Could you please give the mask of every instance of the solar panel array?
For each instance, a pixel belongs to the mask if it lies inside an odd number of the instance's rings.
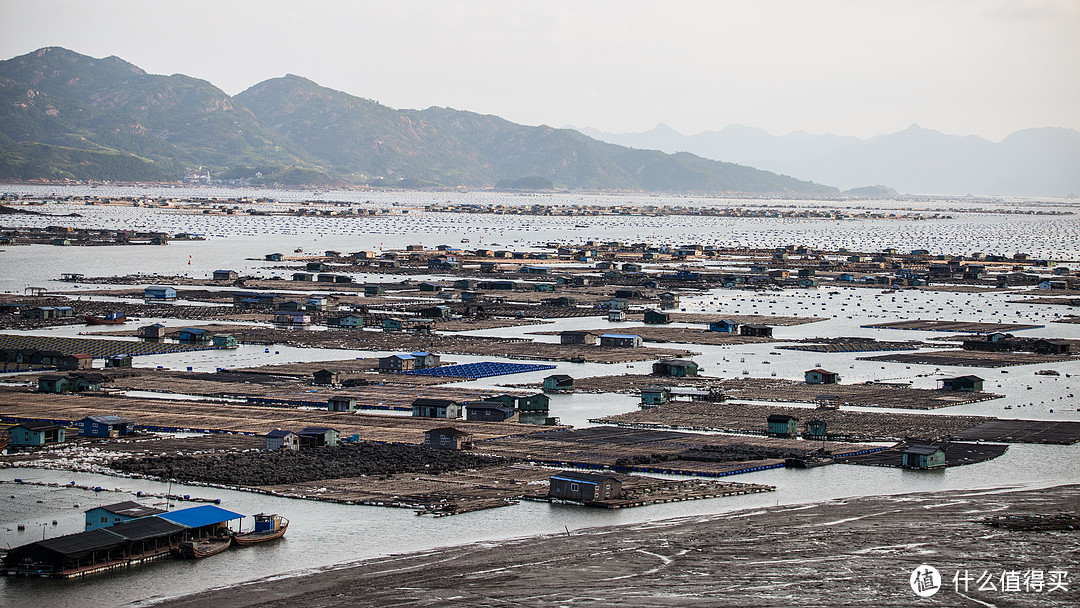
[[[403,371],[399,373],[410,375],[465,378],[473,380],[481,378],[496,376],[554,369],[557,366],[545,364],[531,364],[488,362],[480,362]]]

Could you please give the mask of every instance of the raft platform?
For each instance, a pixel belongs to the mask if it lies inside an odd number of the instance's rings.
[[[403,371],[398,373],[405,375],[447,377],[463,378],[473,380],[481,378],[555,369],[557,366],[546,364],[527,364],[492,362],[475,363],[443,366]]]
[[[55,351],[67,354],[88,354],[97,360],[119,355],[129,355],[133,356],[167,354],[174,353],[222,349],[212,345],[144,342],[120,340],[1,334],[0,335],[0,349],[24,349],[44,351]]]

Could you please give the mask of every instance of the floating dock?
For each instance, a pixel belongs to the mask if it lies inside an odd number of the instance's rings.
[[[1080,422],[1025,420],[1002,420],[989,421],[974,427],[958,432],[954,435],[957,439],[972,441],[995,441],[1070,445],[1080,442]]]
[[[546,364],[526,364],[491,362],[474,363],[444,366],[404,371],[399,373],[406,375],[445,377],[464,378],[472,380],[489,377],[555,369],[557,366]]]
[[[999,332],[1009,332],[1041,328],[1045,325],[988,323],[934,320],[904,320],[901,321],[861,325],[864,328],[873,328],[906,330],[987,334]]]
[[[223,348],[211,345],[143,342],[138,341],[44,336],[0,334],[0,349],[24,349],[44,351],[55,351],[67,354],[88,354],[97,360],[118,355],[139,356],[210,350],[216,350]]]
[[[940,444],[945,454],[945,467],[950,467],[983,462],[996,458],[1004,454],[1008,450],[1008,445],[953,442]],[[836,459],[837,463],[879,466],[901,468],[902,452],[907,445],[903,443],[871,453],[843,456]]]

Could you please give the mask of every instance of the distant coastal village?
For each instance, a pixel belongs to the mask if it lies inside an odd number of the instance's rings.
[[[876,468],[931,475],[1006,459],[1013,446],[1035,445],[1065,455],[1080,441],[1080,407],[1071,384],[1080,354],[1080,260],[1013,253],[940,254],[923,248],[832,249],[800,241],[776,247],[723,246],[710,240],[657,242],[564,236],[525,244],[481,236],[434,242],[418,229],[392,247],[356,239],[353,251],[306,246],[244,251],[228,264],[163,274],[147,255],[143,273],[119,274],[64,271],[55,263],[34,268],[33,283],[0,292],[0,415],[5,449],[0,465],[16,474],[0,482],[14,493],[77,487],[34,478],[30,471],[66,471],[159,482],[282,499],[328,503],[356,509],[396,508],[434,519],[549,502],[553,509],[635,510],[783,492],[784,481],[765,473]],[[256,198],[194,200],[162,196],[4,196],[0,256],[22,250],[48,261],[50,252],[143,245],[158,253],[223,241],[199,230],[117,229],[93,225],[98,213],[154,214],[171,222],[283,221],[308,216],[343,222],[421,222],[482,214],[532,223],[547,215],[588,233],[591,222],[626,215],[675,218],[697,213],[714,221],[879,221],[918,226],[925,220],[975,216],[1053,221],[1073,213],[1063,209],[964,208],[805,210],[801,205],[692,208],[675,205],[509,204],[438,204],[298,203]],[[110,496],[79,509],[85,530],[33,540],[22,522],[3,559],[10,576],[79,578],[163,558],[229,560],[230,552],[305,534],[295,513],[243,511],[185,490]],[[1038,519],[1031,526],[1066,526]]]

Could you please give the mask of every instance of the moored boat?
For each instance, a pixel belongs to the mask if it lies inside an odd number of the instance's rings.
[[[103,325],[122,324],[127,321],[125,313],[120,312],[109,312],[104,315],[88,316],[86,318],[86,323],[92,325]]]
[[[239,546],[247,546],[280,538],[285,534],[289,524],[288,519],[276,514],[258,514],[253,516],[255,520],[253,530],[232,536],[233,543]]]
[[[198,559],[208,557],[220,553],[232,546],[232,536],[226,537],[215,537],[194,541],[184,541],[172,549],[172,555],[177,558],[184,559]]]

